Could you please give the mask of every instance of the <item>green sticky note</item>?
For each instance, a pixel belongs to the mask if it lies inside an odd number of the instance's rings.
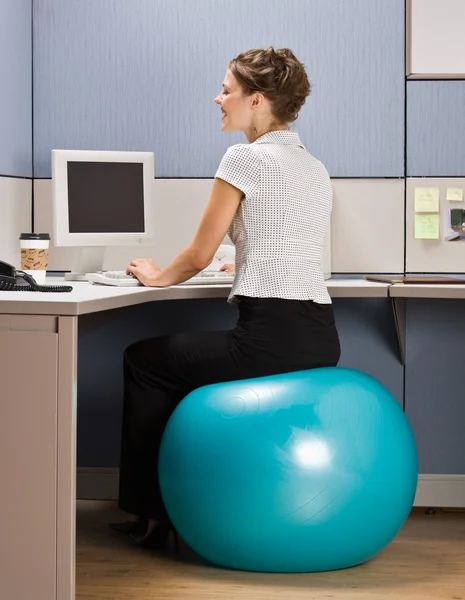
[[[439,228],[440,220],[438,214],[415,214],[414,235],[415,239],[439,239]]]
[[[439,212],[439,188],[429,187],[416,187],[415,190],[414,205],[415,203],[415,212],[421,212],[426,213]]]

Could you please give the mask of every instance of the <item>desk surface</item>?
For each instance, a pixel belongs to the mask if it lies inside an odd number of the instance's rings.
[[[389,296],[396,298],[426,298],[449,299],[465,299],[465,285],[457,284],[394,284],[389,289]]]
[[[123,288],[108,286],[92,285],[86,282],[70,282],[74,289],[68,293],[0,292],[0,314],[68,315],[73,316],[155,301],[203,298],[228,298],[231,286],[227,285],[174,286],[166,288],[129,287]],[[387,297],[389,284],[370,282],[360,279],[331,279],[326,282],[331,297]],[[63,279],[54,277],[47,280],[47,284],[63,284]]]

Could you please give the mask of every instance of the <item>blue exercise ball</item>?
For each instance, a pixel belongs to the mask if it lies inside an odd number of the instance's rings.
[[[333,367],[205,386],[189,394],[178,406],[168,422],[162,441],[159,458],[159,480],[166,509],[181,536],[199,555],[218,565],[236,569],[269,572],[302,572],[325,571],[350,567],[372,558],[394,538],[406,520],[413,504],[418,478],[418,458],[413,435],[406,416],[392,394],[371,376],[352,369]]]

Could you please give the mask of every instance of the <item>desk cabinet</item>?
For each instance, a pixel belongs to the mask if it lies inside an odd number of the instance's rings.
[[[15,599],[55,598],[56,576],[55,561],[56,549],[56,527],[57,377],[58,337],[57,318],[48,316],[0,315],[0,373],[1,389],[0,416],[0,470],[2,474],[1,513],[12,516],[3,521],[1,559],[3,576],[0,585],[0,597],[13,599],[9,590],[15,590]],[[35,596],[31,595],[30,581],[34,580]],[[16,370],[19,363],[22,370]]]
[[[74,517],[69,519],[74,502],[70,497],[68,476],[60,477],[61,457],[58,463],[58,448],[60,443],[65,456],[72,446],[74,434],[69,435],[73,420],[69,418],[70,407],[64,406],[61,415],[58,410],[58,393],[60,387],[72,385],[75,357],[60,342],[76,333],[74,319],[40,315],[0,314],[0,472],[3,478],[0,499],[0,509],[3,516],[2,527],[0,597],[10,600],[31,600],[60,598],[56,590],[74,587],[74,569],[70,569],[70,551],[60,547],[60,536],[64,528],[74,537]],[[68,566],[64,579],[57,582],[57,557]],[[59,418],[66,428],[59,434]]]

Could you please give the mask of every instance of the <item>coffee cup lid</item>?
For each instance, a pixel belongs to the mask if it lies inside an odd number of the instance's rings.
[[[50,234],[48,233],[22,233],[21,232],[19,240],[50,240]]]

